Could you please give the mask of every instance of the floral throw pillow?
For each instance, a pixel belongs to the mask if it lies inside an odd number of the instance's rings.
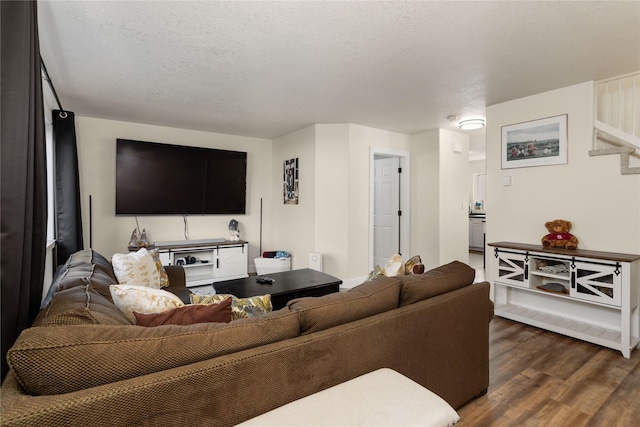
[[[269,294],[245,298],[238,298],[229,294],[203,295],[198,295],[192,294],[190,297],[192,304],[216,304],[221,302],[228,298],[232,298],[232,320],[259,316],[272,311],[271,295]]]
[[[180,298],[170,292],[145,286],[125,285],[110,285],[110,291],[114,303],[132,323],[136,323],[134,312],[145,314],[159,313],[185,306]]]
[[[160,278],[160,287],[163,288],[171,286],[169,282],[168,275],[164,267],[161,262],[158,249],[155,249],[148,251],[152,256],[157,268]]]
[[[119,284],[124,285],[130,285],[145,286],[157,289],[160,289],[160,273],[152,255],[147,249],[143,248],[134,253],[120,254],[114,254],[112,258],[112,264],[114,272]]]

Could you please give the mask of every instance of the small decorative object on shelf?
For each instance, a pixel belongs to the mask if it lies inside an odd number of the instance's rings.
[[[138,245],[138,239],[137,228],[134,228],[132,232],[128,246],[131,247],[137,247]]]
[[[136,226],[132,232],[128,246],[130,250],[133,248],[139,248],[137,249],[149,247],[150,245],[149,241],[147,237],[146,229],[143,229],[139,237],[138,234],[139,229]]]
[[[230,241],[238,241],[240,240],[239,233],[239,224],[237,220],[233,219],[230,222],[228,227],[230,231]]]
[[[568,273],[569,271],[568,267],[563,263],[557,263],[559,264],[549,265],[538,265],[538,269],[544,273],[553,274]],[[544,261],[537,263],[540,264],[544,263]]]
[[[556,247],[570,249],[577,249],[578,245],[578,239],[569,232],[571,230],[572,226],[571,222],[560,219],[548,222],[544,224],[550,234],[545,235],[541,240],[543,247],[547,248],[552,247],[550,248]]]
[[[148,247],[149,245],[149,243],[146,232],[146,229],[143,229],[139,240],[137,245],[138,245],[139,248]]]

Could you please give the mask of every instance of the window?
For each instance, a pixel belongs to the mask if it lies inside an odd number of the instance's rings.
[[[54,221],[55,217],[55,186],[54,163],[53,136],[53,126],[50,117],[45,112],[45,135],[47,170],[47,245],[48,247],[54,244],[56,235],[55,230],[55,225]]]
[[[55,101],[50,87],[47,85],[43,74],[43,96],[44,108],[45,140],[47,179],[47,220],[46,253],[45,268],[41,303],[43,306],[47,294],[52,283],[53,277],[55,270],[55,245],[56,237],[55,218],[56,214],[55,191],[56,186],[55,181],[55,159],[53,143],[53,134],[52,111],[54,109]]]

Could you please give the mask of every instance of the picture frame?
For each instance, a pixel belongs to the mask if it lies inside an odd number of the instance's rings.
[[[284,161],[283,166],[283,202],[287,205],[295,205],[299,204],[299,158],[293,158]]]
[[[502,169],[568,164],[568,139],[567,128],[568,114],[551,117],[504,126],[502,126],[502,142],[501,147]]]

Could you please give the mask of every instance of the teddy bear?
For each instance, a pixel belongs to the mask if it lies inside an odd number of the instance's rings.
[[[569,232],[571,230],[572,226],[571,222],[565,220],[557,219],[557,220],[546,222],[545,226],[550,233],[546,235],[541,239],[543,247],[557,247],[569,249],[577,249],[578,243],[578,239]]]
[[[536,152],[537,150],[536,146],[532,143],[529,143],[527,147],[527,155],[530,156],[536,156]]]

